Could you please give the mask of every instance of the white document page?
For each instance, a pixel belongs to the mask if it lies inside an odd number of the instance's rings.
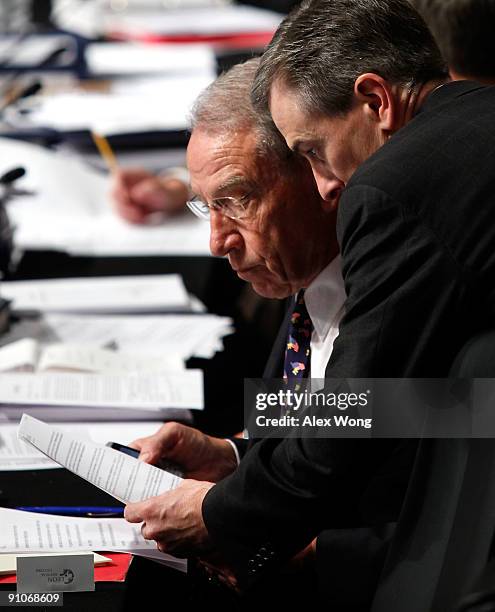
[[[184,363],[180,357],[166,356],[162,353],[153,354],[149,352],[129,351],[117,351],[79,344],[65,343],[60,343],[45,347],[41,352],[37,367],[37,371],[61,370],[108,374],[138,374],[165,373],[184,369]],[[0,349],[0,356],[4,349]]]
[[[0,471],[15,471],[37,469],[51,469],[60,467],[57,463],[45,456],[31,445],[19,439],[17,435],[18,426],[11,424],[0,424]]]
[[[72,406],[98,409],[108,407],[126,409],[160,410],[165,408],[186,409],[203,409],[203,374],[201,370],[184,370],[168,373],[162,373],[150,376],[139,376],[55,373],[9,373],[0,375],[0,404],[9,405]]]
[[[56,371],[66,371],[111,374],[148,374],[156,372],[167,372],[184,369],[184,361],[178,356],[166,356],[163,352],[154,354],[150,352],[134,351],[117,351],[83,344],[63,343],[57,343],[49,345],[43,348],[37,340],[30,338],[25,338],[0,347],[0,372],[19,371],[29,372]]]
[[[145,34],[168,35],[200,35],[237,34],[251,32],[275,32],[283,17],[281,14],[272,11],[246,6],[228,6],[224,7],[193,8],[162,10],[131,10],[119,13],[109,11],[108,15],[103,20],[105,32],[139,36]]]
[[[140,312],[180,310],[190,310],[190,302],[180,275],[170,275],[157,275],[79,278],[44,280],[3,282],[0,287],[1,296],[12,301],[13,311],[90,312]]]
[[[69,131],[93,130],[108,136],[114,135],[158,131],[179,131],[189,128],[189,115],[196,98],[215,78],[214,70],[189,74],[172,74],[166,77],[148,77],[145,82],[143,77],[134,89],[132,84],[118,84],[108,92],[73,91],[66,93],[57,93],[22,102],[6,111],[9,122],[19,128],[35,127]]]
[[[151,44],[127,42],[106,42],[104,43],[92,43],[87,46],[85,52],[86,61],[89,72],[93,75],[140,75],[154,73],[162,75],[172,73],[186,74],[199,72],[214,73],[216,68],[215,55],[212,48],[208,45],[192,44]]]
[[[181,478],[166,471],[145,463],[111,448],[78,438],[60,429],[25,414],[22,418],[18,434],[21,439],[28,442],[70,471],[86,480],[125,504],[144,500],[175,488],[182,482]]]
[[[185,360],[193,356],[208,358],[213,356],[215,352],[223,350],[222,338],[233,332],[232,319],[209,314],[201,315],[184,315],[100,316],[57,315],[53,314],[43,318],[47,326],[37,332],[48,339],[55,337],[64,342],[75,342],[83,344],[117,345],[118,349],[124,351],[134,351],[145,345],[149,351],[163,351],[168,355],[180,356]]]
[[[38,342],[31,338],[26,338],[14,342],[0,348],[0,372],[11,371],[16,371],[33,372],[36,368],[38,363],[40,346]]]
[[[16,196],[9,204],[9,217],[16,228],[15,239],[17,247],[25,249],[55,249],[83,255],[209,255],[209,224],[187,212],[177,217],[167,218],[159,225],[136,226],[125,222],[115,212],[109,197],[110,183],[109,177],[98,172],[88,166],[79,159],[62,152],[53,152],[32,144],[0,137],[0,174],[19,166],[26,168],[26,175],[16,182],[16,188],[32,191],[32,195]]]
[[[26,318],[12,325],[10,330],[0,338],[0,345],[5,345],[27,337],[35,338],[45,346],[60,342],[83,344],[102,347],[116,347],[120,351],[132,352],[141,350],[144,345],[148,350],[172,359],[179,358],[185,360],[193,356],[210,358],[218,351],[223,350],[223,337],[233,332],[233,321],[229,318],[210,314],[200,315],[134,315],[134,316],[49,314],[36,318]]]
[[[105,551],[128,552],[154,559],[182,571],[186,571],[187,564],[186,560],[178,559],[157,550],[155,542],[146,540],[141,536],[140,525],[127,523],[123,518],[101,519],[57,516],[0,508],[0,553],[67,552],[94,550]]]
[[[53,423],[53,426],[79,438],[105,445],[108,442],[117,442],[121,444],[128,445],[136,439],[153,435],[164,424],[160,421],[152,422],[134,422],[130,423],[120,422],[86,423],[73,422],[69,425],[62,423]],[[30,444],[23,441],[18,438],[19,423],[0,423],[0,471],[17,471],[61,468],[58,463],[50,459]]]
[[[187,212],[180,216],[166,219],[161,224],[140,226],[132,225],[117,216],[110,208],[110,203],[104,194],[100,199],[102,210],[97,216],[79,215],[57,215],[50,203],[46,206],[43,197],[23,198],[13,201],[9,209],[11,218],[16,227],[15,241],[21,248],[34,250],[55,249],[78,255],[107,256],[157,256],[161,255],[190,256],[210,256],[209,245],[209,224]]]

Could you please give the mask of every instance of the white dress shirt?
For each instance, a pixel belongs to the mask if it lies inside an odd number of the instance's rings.
[[[339,333],[339,325],[344,313],[344,305],[346,297],[341,268],[341,257],[339,255],[330,262],[307,288],[304,295],[305,303],[313,325],[313,331],[311,339],[310,375],[312,379],[325,379],[325,371],[332,352],[334,343]]]

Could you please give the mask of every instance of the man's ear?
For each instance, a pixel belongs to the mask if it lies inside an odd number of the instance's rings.
[[[396,117],[394,99],[392,89],[388,82],[378,75],[373,73],[366,73],[359,76],[356,80],[354,86],[354,90],[355,100],[362,105],[364,113],[374,122],[378,122],[379,126],[383,131],[390,132],[396,130]]]

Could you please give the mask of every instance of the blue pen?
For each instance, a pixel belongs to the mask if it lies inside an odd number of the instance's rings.
[[[97,517],[101,518],[108,517],[123,517],[124,508],[117,506],[104,507],[96,506],[21,506],[16,508],[17,510],[40,513],[71,516],[88,517]]]

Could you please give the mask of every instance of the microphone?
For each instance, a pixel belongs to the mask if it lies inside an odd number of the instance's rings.
[[[16,167],[6,172],[0,176],[0,184],[5,186],[9,185],[15,181],[22,177],[27,173],[24,167]]]
[[[20,189],[15,187],[14,184],[17,180],[25,176],[27,170],[23,167],[16,167],[6,172],[0,176],[0,207],[8,203],[11,198],[15,196],[31,196],[35,194],[34,190],[26,189]]]
[[[3,276],[11,270],[12,256],[14,248],[14,239],[13,241],[14,229],[12,226],[6,209],[6,205],[11,197],[16,193],[13,185],[17,180],[25,175],[26,171],[24,167],[18,166],[6,172],[0,176],[0,186],[1,190],[0,197],[0,272]]]

